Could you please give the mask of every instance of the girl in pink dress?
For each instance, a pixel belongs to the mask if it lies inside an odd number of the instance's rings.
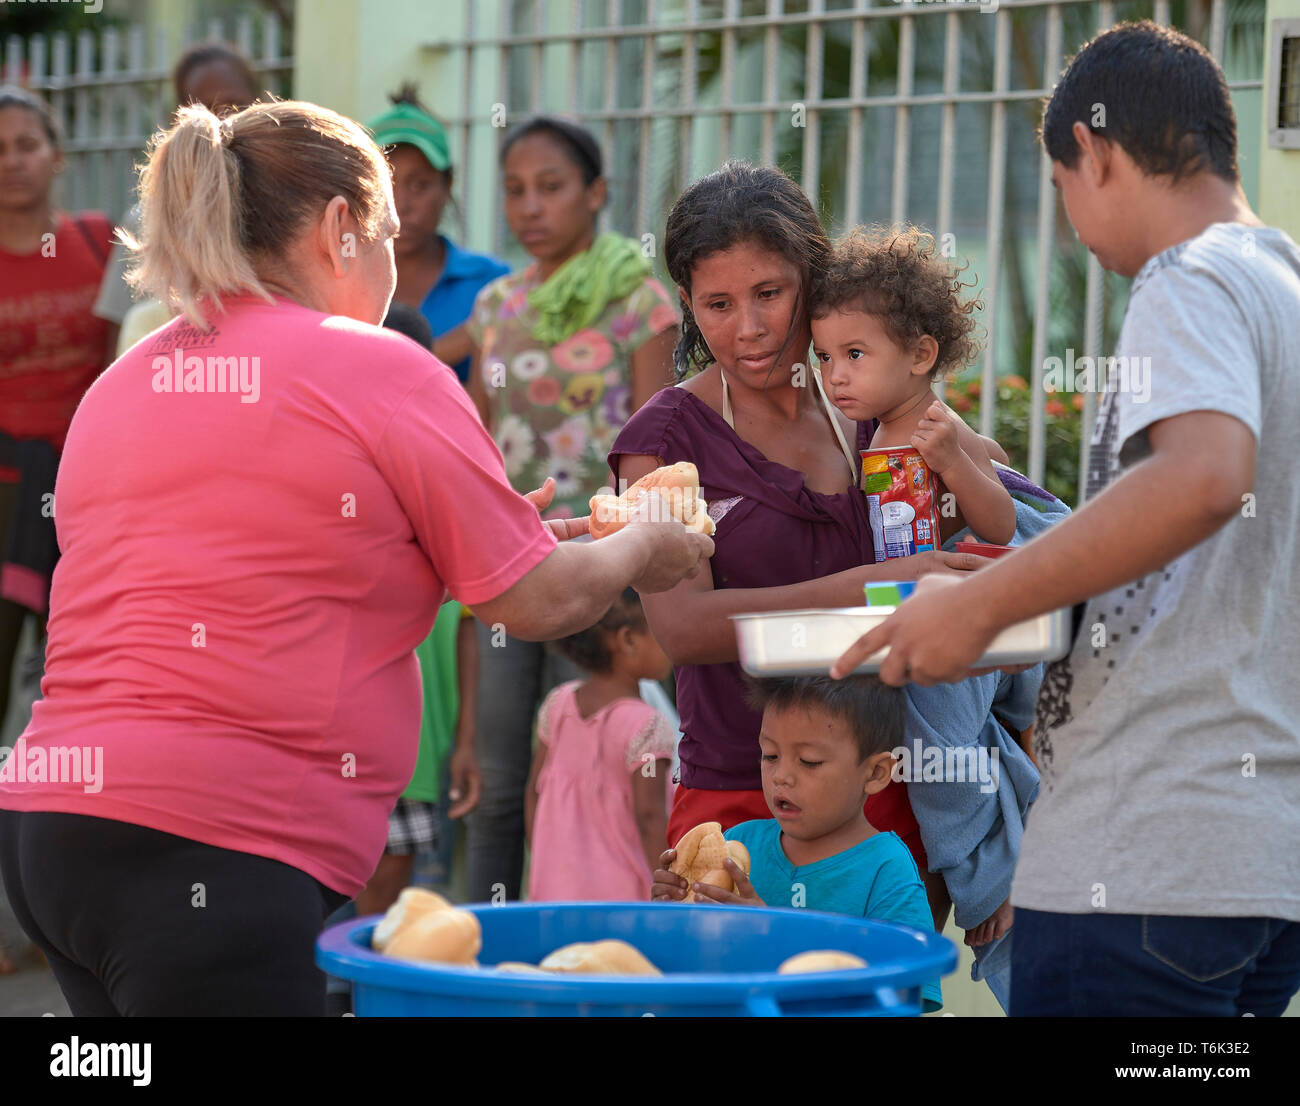
[[[674,751],[675,730],[668,720],[639,697],[640,679],[663,680],[672,666],[648,628],[638,594],[630,587],[594,627],[558,641],[555,646],[588,676],[557,687],[544,701],[538,715],[538,744],[526,793],[526,817],[531,855],[528,896],[533,901],[648,900],[653,868],[663,848],[666,831],[670,766]]]

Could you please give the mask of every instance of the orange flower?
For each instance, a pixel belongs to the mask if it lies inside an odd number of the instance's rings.
[[[972,380],[966,388],[966,394],[973,399],[979,399],[982,393],[981,384],[979,380]]]
[[[951,398],[951,407],[960,413],[965,413],[970,411],[973,405],[971,400],[967,395],[957,394]]]
[[[1086,396],[1081,393],[1073,395],[1071,403],[1075,411],[1084,411]]]
[[[1046,414],[1050,416],[1057,417],[1065,414],[1067,410],[1066,406],[1059,400],[1053,399],[1047,401],[1045,405]]]
[[[999,383],[1001,386],[1017,390],[1027,390],[1028,384],[1022,376],[1013,374],[1000,378]]]

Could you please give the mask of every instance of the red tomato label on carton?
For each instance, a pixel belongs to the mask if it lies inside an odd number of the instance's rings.
[[[935,480],[920,453],[911,447],[873,449],[862,451],[862,489],[867,499],[876,563],[936,549],[939,532]]]

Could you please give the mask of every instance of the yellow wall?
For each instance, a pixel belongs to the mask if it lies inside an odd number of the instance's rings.
[[[434,0],[298,0],[295,22],[295,95],[363,121],[388,107],[387,95],[405,81],[417,82],[422,99],[436,111],[437,101],[453,91],[448,82],[457,66],[439,65],[440,54],[426,45],[441,39],[463,37],[465,5]]]
[[[1269,149],[1267,139],[1267,121],[1268,103],[1264,104],[1265,117],[1258,120],[1261,130],[1258,214],[1268,224],[1282,228],[1294,239],[1300,240],[1300,150]],[[1268,0],[1266,12],[1269,40],[1264,83],[1266,101],[1271,61],[1272,22],[1277,19],[1300,19],[1300,0]]]

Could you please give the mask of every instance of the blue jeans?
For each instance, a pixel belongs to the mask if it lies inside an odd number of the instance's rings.
[[[1017,907],[1015,911],[1010,1015],[1020,1017],[1051,1016],[1192,1016],[1196,1017],[1279,1016],[1300,987],[1300,922],[1257,917],[1213,917],[1050,913]]]

